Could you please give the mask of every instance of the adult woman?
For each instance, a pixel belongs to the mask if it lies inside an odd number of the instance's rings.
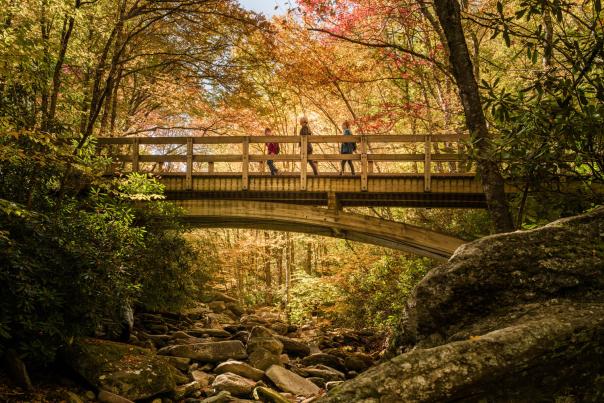
[[[356,143],[349,142],[347,143],[342,143],[340,150],[341,154],[352,154],[356,149]],[[345,167],[348,162],[350,167],[352,175],[356,175],[355,174],[354,166],[352,160],[341,160],[341,169],[340,174],[341,176],[344,172]],[[350,124],[347,120],[342,123],[343,135],[346,136],[351,136],[352,134],[350,128]]]
[[[308,124],[308,120],[305,116],[300,119],[301,128],[300,131],[300,136],[308,136],[313,135],[311,131]],[[313,171],[314,175],[318,175],[318,169],[316,161],[312,161],[308,159],[307,161],[310,165]],[[307,142],[307,155],[311,155],[313,151],[312,143]]]

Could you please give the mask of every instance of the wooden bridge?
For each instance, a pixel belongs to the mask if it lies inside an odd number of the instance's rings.
[[[342,211],[342,207],[383,206],[484,208],[485,200],[481,186],[463,154],[462,138],[458,135],[443,135],[333,136],[253,136],[102,138],[98,140],[101,151],[113,157],[112,174],[131,171],[154,173],[164,185],[167,197],[188,210],[187,221],[199,226],[228,227],[250,227],[311,233],[338,237],[400,249],[439,259],[447,259],[463,241],[422,228]],[[338,173],[340,162],[350,160],[359,167],[356,175]],[[339,154],[339,146],[342,142],[357,143],[358,154]],[[265,155],[264,145],[269,142],[279,143],[283,151],[278,155]],[[266,160],[274,160],[281,170],[275,177],[265,171]],[[316,176],[307,172],[308,160],[318,162],[320,174]],[[308,141],[314,145],[314,154],[306,153]]]

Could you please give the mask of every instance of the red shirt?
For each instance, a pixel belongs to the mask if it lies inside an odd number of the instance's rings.
[[[280,149],[279,144],[277,143],[266,143],[268,154],[275,155],[279,153]]]

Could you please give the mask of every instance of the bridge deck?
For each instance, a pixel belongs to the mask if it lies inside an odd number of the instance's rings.
[[[484,208],[486,204],[482,187],[473,174],[465,174],[431,175],[431,191],[425,192],[425,180],[423,175],[394,175],[372,174],[367,176],[367,191],[362,191],[360,176],[324,174],[317,176],[308,176],[306,180],[306,190],[302,189],[299,175],[289,174],[274,176],[263,174],[250,174],[248,178],[248,190],[242,190],[242,180],[239,174],[196,174],[192,176],[192,182],[190,187],[185,174],[164,174],[159,176],[161,182],[165,185],[168,198],[174,200],[188,200],[203,199],[228,200],[273,201],[293,204],[326,206],[333,202],[342,207],[365,206],[422,207],[447,207]]]

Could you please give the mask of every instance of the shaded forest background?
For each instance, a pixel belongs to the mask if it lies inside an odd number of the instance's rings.
[[[387,134],[464,133],[471,129],[467,106],[459,100],[463,82],[456,71],[449,40],[452,28],[439,22],[439,11],[457,1],[300,0],[288,14],[270,20],[241,8],[235,1],[199,0],[178,1],[124,0],[0,0],[0,282],[9,286],[0,289],[0,350],[16,349],[32,363],[47,363],[72,336],[88,334],[119,319],[121,307],[129,302],[144,310],[176,310],[198,299],[205,285],[217,285],[237,295],[246,305],[278,305],[292,321],[302,322],[314,317],[340,326],[369,326],[385,330],[396,320],[406,295],[435,262],[383,248],[311,236],[250,230],[190,231],[178,222],[179,211],[163,200],[161,185],[145,174],[107,178],[102,175],[113,162],[95,152],[95,138],[102,136],[200,136],[261,135],[266,126],[276,135],[297,135],[299,116],[308,115],[315,134],[340,134],[342,119],[352,120],[354,133]],[[575,1],[549,0],[464,1],[458,6],[470,61],[471,83],[478,89],[487,138],[473,133],[463,149],[486,182],[490,180],[484,165],[523,190],[504,204],[515,228],[530,228],[601,205],[604,159],[604,32],[600,0]],[[497,230],[497,221],[485,211],[373,208],[352,211],[423,225],[470,240]],[[422,167],[412,163],[377,165],[378,172],[421,172]],[[150,165],[144,168],[157,173],[182,170],[178,164]],[[449,172],[459,167],[435,163],[436,172]],[[320,171],[337,171],[337,167],[325,163]],[[400,147],[391,152],[424,152]],[[216,169],[238,170],[227,164]]]

